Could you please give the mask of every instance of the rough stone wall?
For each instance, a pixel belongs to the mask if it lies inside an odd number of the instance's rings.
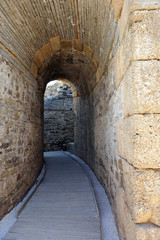
[[[73,99],[72,92],[68,85],[58,81],[52,85],[46,87],[46,89],[44,97],[44,151],[50,151],[67,150],[67,143],[72,142],[74,142],[74,112]]]
[[[27,71],[2,52],[1,51],[0,60],[0,210],[0,219],[21,201],[33,184],[41,169],[43,163],[42,152],[42,134],[43,136],[42,104],[37,82],[33,78]]]

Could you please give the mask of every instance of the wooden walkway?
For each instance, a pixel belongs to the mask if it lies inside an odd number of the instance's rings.
[[[100,240],[100,220],[97,205],[91,184],[80,165],[62,152],[51,152],[46,154],[45,158],[47,166],[47,170],[45,178],[24,209],[19,216],[17,221],[3,239],[4,240]]]

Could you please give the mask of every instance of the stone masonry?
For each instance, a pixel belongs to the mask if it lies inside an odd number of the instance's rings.
[[[33,79],[31,75],[26,73],[23,68],[20,70],[18,66],[14,64],[10,58],[3,55],[0,62],[0,115],[0,207],[0,219],[9,211],[20,202],[34,183],[41,170],[43,163],[43,157],[42,153],[39,149],[43,148],[42,138],[43,134],[42,102],[41,93],[38,88],[38,84]]]
[[[73,99],[72,92],[69,86],[66,84],[59,81],[53,81],[51,85],[47,85],[45,92],[44,99],[44,151],[50,151],[67,150],[67,144],[70,142],[74,142],[74,112]]]
[[[0,9],[0,104],[1,108],[0,115],[0,193],[1,219],[22,199],[33,184],[43,165],[43,104],[45,88],[48,82],[52,80],[62,80],[71,87],[74,99],[74,112],[75,116],[74,131],[75,150],[77,155],[85,160],[95,173],[107,192],[112,206],[121,240],[159,240],[160,232],[160,132],[160,40],[160,0],[71,0],[39,1],[35,0],[19,1],[1,0]]]

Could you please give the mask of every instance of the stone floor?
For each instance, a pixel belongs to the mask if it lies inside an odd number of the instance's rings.
[[[50,152],[45,154],[45,158],[47,166],[47,171],[43,181],[19,216],[17,221],[3,239],[4,240],[101,240],[100,225],[100,219],[97,205],[91,183],[80,165],[70,157],[61,152]]]

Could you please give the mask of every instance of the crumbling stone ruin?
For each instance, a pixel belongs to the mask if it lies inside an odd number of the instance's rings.
[[[67,147],[68,143],[74,142],[74,112],[73,99],[72,92],[69,86],[66,84],[59,81],[54,81],[49,83],[52,85],[47,85],[46,88],[44,96],[44,151],[52,151],[67,150]]]
[[[42,0],[29,0],[23,1],[11,0],[1,0],[0,5],[0,210],[0,220],[22,200],[35,181],[42,168],[43,162],[43,103],[45,88],[48,82],[52,80],[64,80],[72,89],[74,101],[75,123],[74,130],[76,154],[83,159],[92,169],[103,185],[109,197],[118,227],[120,239],[133,240],[158,240],[160,235],[160,100],[160,0],[154,0],[67,0],[58,0],[54,1]]]

